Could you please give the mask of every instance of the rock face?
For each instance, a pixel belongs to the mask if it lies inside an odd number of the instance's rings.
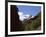
[[[11,6],[11,31],[22,31],[22,25],[20,20],[19,19],[18,11],[19,11],[17,7],[18,6],[12,5]]]

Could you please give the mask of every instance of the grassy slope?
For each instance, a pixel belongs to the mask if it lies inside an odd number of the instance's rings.
[[[26,31],[31,30],[36,30],[41,24],[41,13],[40,13],[36,16],[35,17],[35,18],[28,20],[24,23],[24,30],[28,30]]]

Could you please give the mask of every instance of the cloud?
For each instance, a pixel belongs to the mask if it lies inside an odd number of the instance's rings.
[[[34,16],[30,17],[33,18],[34,18]]]
[[[24,19],[23,12],[18,12],[19,18],[22,22]]]
[[[29,18],[30,15],[29,14],[25,14],[25,16],[23,12],[18,12],[19,18],[22,22],[23,20]]]
[[[23,15],[23,12],[18,12],[19,15]]]
[[[28,19],[30,15],[28,14],[22,16],[24,16],[24,19]]]

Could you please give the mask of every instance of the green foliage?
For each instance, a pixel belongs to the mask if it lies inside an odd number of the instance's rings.
[[[27,30],[27,31],[30,30],[37,30],[38,27],[41,26],[41,11],[38,15],[37,13],[37,16],[36,16],[32,19],[25,21],[23,24],[24,31]]]

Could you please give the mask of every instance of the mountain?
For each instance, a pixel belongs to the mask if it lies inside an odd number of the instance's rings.
[[[26,31],[31,30],[37,30],[38,27],[41,29],[41,13],[40,11],[36,16],[27,20],[26,18],[23,22],[23,23],[24,30],[28,30]],[[39,27],[39,26],[40,26],[40,27]]]

